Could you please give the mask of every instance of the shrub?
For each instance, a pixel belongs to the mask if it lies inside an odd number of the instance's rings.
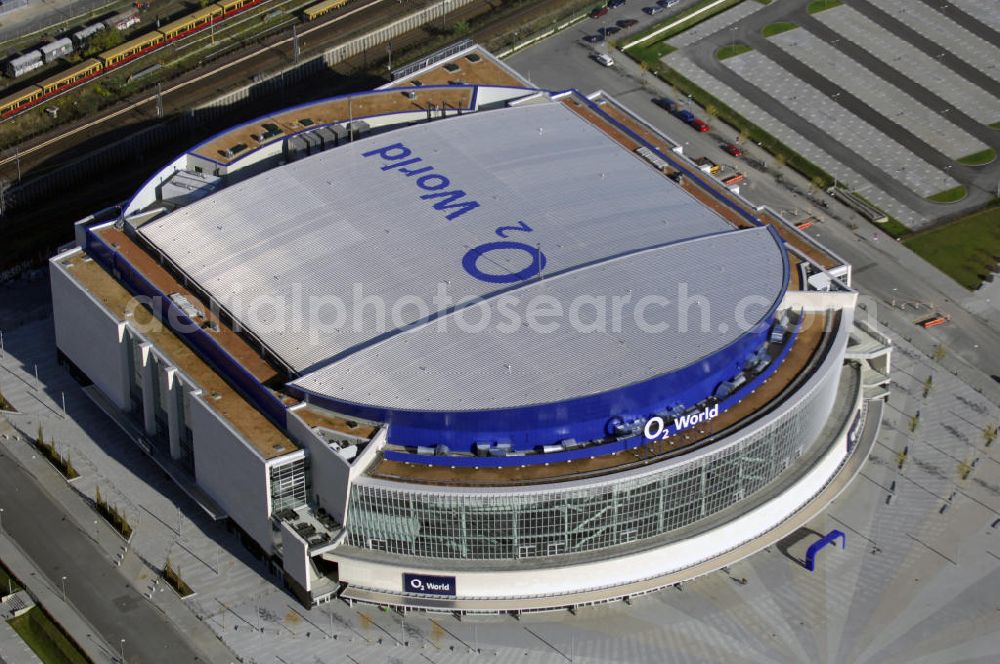
[[[186,582],[179,576],[179,571],[174,569],[171,562],[168,557],[163,572],[163,577],[172,588],[183,598],[194,594],[194,592]]]
[[[119,511],[117,506],[113,506],[103,499],[98,486],[95,492],[95,503],[98,511],[104,519],[116,529],[126,540],[130,539],[133,531],[124,514]]]
[[[45,442],[44,435],[41,425],[39,425],[34,445],[39,452],[67,479],[74,479],[79,477],[79,473],[72,464],[68,453],[65,457],[59,454],[53,441]]]

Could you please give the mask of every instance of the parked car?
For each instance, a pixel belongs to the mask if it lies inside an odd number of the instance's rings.
[[[614,62],[612,58],[608,54],[602,53],[594,53],[594,59],[599,63],[607,67],[613,66]]]
[[[734,157],[742,157],[743,153],[741,148],[735,144],[727,144],[722,147],[726,152]]]
[[[625,29],[630,28],[638,24],[639,21],[635,19],[623,19],[618,21],[617,20],[617,24],[620,28]]]
[[[710,130],[710,126],[702,120],[696,118],[690,122],[693,128],[700,132],[707,132]]]
[[[599,32],[606,37],[613,35],[619,32],[620,28],[613,26],[602,28]]]
[[[998,383],[1000,383],[1000,376],[996,375],[991,375],[991,378]]]
[[[674,107],[676,108],[672,111],[676,117],[686,123],[691,124],[696,120],[695,116],[689,111],[685,109]]]
[[[591,44],[596,43],[600,43],[604,41],[604,37],[600,33],[595,35],[588,35],[582,38],[584,41]]]
[[[626,4],[626,0],[608,0],[607,5],[608,8],[615,8],[623,6]]]
[[[665,110],[669,112],[674,112],[676,109],[676,105],[673,101],[668,98],[664,97],[654,98],[653,103],[659,106]]]
[[[657,0],[657,5],[663,8],[668,8],[676,6],[681,0]]]
[[[590,13],[590,18],[599,18],[607,14],[609,10],[607,6],[601,6],[593,9]]]
[[[654,4],[653,6],[644,7],[642,11],[650,16],[655,15],[662,12],[663,8]]]

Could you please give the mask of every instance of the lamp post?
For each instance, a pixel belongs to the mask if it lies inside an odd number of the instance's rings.
[[[61,579],[62,598],[65,604],[66,600],[66,593],[65,582],[67,578],[66,576],[62,576]]]
[[[0,507],[0,536],[4,535],[3,534],[3,524],[2,520],[4,509]]]
[[[120,639],[120,650],[121,660],[123,664],[125,663],[125,656],[124,651],[125,639]]]

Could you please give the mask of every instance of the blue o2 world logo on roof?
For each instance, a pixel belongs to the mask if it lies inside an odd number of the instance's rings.
[[[483,282],[498,284],[516,283],[540,276],[546,264],[546,258],[538,246],[511,238],[534,231],[523,219],[514,225],[501,226],[493,230],[501,240],[485,242],[469,249],[463,257],[462,264],[465,271],[471,276]],[[481,207],[479,202],[469,198],[464,190],[453,188],[450,179],[425,162],[404,144],[398,142],[361,153],[364,158],[378,157],[384,162],[381,171],[395,171],[413,180],[418,189],[427,192],[419,195],[420,199],[429,201],[434,209],[444,212],[446,220],[453,221]],[[495,252],[502,252],[503,256],[511,256],[514,251],[524,255],[526,263],[522,269],[490,271],[483,267],[490,265],[499,265],[499,255],[489,256]]]
[[[403,589],[404,593],[431,595],[450,596],[456,596],[456,579],[452,576],[438,576],[407,573],[403,573]]]

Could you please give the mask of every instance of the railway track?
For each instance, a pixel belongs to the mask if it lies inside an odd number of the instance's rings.
[[[23,148],[18,148],[14,154],[0,159],[0,168],[19,162],[22,170],[32,166],[31,158],[33,154],[56,145],[72,145],[73,137],[109,122],[156,100],[158,95],[153,93],[130,102],[95,119],[67,129],[56,135]],[[218,65],[207,71],[182,80],[161,91],[159,96],[162,100],[166,97],[240,67],[252,61],[266,56],[266,51],[279,49],[292,43],[297,37],[288,36],[268,45],[264,51],[254,51]],[[388,1],[389,0],[371,0],[366,3],[334,17],[329,20],[300,31],[297,36],[301,43],[303,37],[321,31],[325,31],[354,16]],[[74,90],[66,90],[63,94],[68,94]]]
[[[172,84],[163,88],[159,94],[164,116],[201,104],[248,80],[247,71],[257,72],[272,71],[293,63],[293,43],[297,37],[303,60],[314,56],[339,38],[365,31],[397,17],[401,7],[410,7],[414,4],[384,0],[371,0],[328,19],[298,30],[296,38],[289,34],[270,39],[247,53],[235,52],[213,61],[206,71],[193,70]],[[68,154],[73,148],[106,132],[110,128],[159,120],[156,110],[157,93],[150,92],[107,111],[96,118],[70,125],[47,137],[42,137],[28,145],[6,150],[6,156],[0,157],[0,177],[9,182],[16,182],[21,174],[39,175],[59,165],[51,158],[57,154]],[[538,3],[523,3],[484,28],[493,34],[516,28],[544,10]],[[495,9],[490,2],[469,4],[448,16],[450,21],[466,20]],[[418,44],[427,37],[427,32],[415,30],[394,41],[394,51]],[[210,38],[205,33],[191,35],[196,41]]]

